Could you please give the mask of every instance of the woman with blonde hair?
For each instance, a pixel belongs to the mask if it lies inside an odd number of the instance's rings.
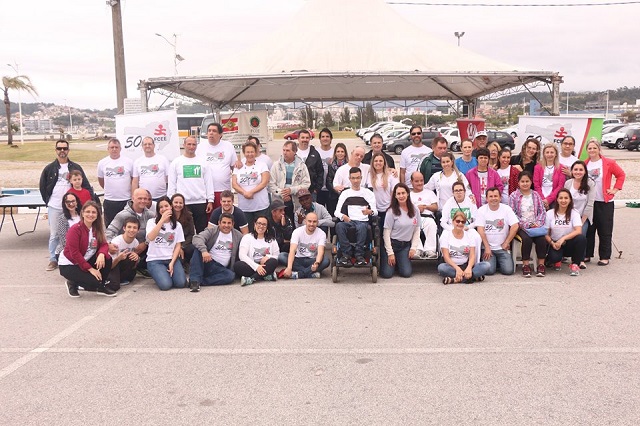
[[[376,203],[381,231],[384,224],[386,212],[391,203],[393,189],[399,181],[391,172],[386,162],[386,159],[382,153],[374,153],[371,159],[371,166],[369,170],[369,178],[367,179],[370,187],[375,195]]]
[[[500,144],[496,141],[493,141],[487,145],[487,149],[488,149],[490,154],[489,159],[489,168],[496,170],[498,169],[500,165],[499,158],[499,154],[501,150]]]
[[[543,147],[542,154],[539,163],[534,167],[533,180],[533,186],[535,190],[542,198],[545,209],[549,210],[552,205],[555,201],[558,191],[563,188],[566,180],[565,176],[559,163],[559,155],[557,146],[554,144],[548,144]]]

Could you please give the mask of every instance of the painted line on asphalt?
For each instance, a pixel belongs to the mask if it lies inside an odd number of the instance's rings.
[[[97,309],[92,314],[82,318],[34,349],[9,365],[0,370],[0,381],[22,367],[43,353],[51,350],[53,346],[69,336],[86,324],[101,314],[110,309],[116,304],[135,292],[129,291],[110,300]]]

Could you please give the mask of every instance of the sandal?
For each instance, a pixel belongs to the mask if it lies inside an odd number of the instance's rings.
[[[446,285],[454,283],[454,278],[450,277],[445,277],[443,280],[443,284]]]
[[[579,266],[579,268],[583,270],[587,269],[587,267],[585,263],[583,262],[581,262]]]
[[[608,266],[609,264],[609,260],[604,261],[602,260],[601,260],[597,262],[597,265],[600,266]]]

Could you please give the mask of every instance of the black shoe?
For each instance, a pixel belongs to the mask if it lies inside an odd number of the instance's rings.
[[[104,286],[97,289],[97,294],[109,297],[113,297],[116,296],[116,292],[111,289],[108,287],[107,287]]]
[[[190,291],[193,292],[199,292],[200,290],[200,284],[198,281],[192,280],[190,282]]]
[[[74,284],[67,280],[65,282],[67,290],[69,296],[75,298],[79,298],[80,296],[79,292],[78,291],[78,287],[74,285]]]
[[[142,268],[138,268],[137,271],[137,273],[141,275],[145,278],[152,278],[150,274],[147,269]]]
[[[356,257],[356,261],[355,265],[358,266],[367,266],[367,264],[366,260],[362,257],[358,257],[357,259]]]
[[[337,264],[342,267],[350,267],[352,266],[351,259],[350,257],[346,256],[342,256],[337,260]]]

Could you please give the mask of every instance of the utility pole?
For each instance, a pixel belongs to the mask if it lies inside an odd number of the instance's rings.
[[[174,77],[177,77],[178,75],[177,67],[179,63],[185,60],[181,55],[177,53],[177,36],[174,32],[173,37],[173,43],[166,38],[166,37],[159,33],[155,33],[156,36],[160,37],[166,41],[169,45],[173,47],[174,72]],[[173,96],[173,107],[177,112],[177,104],[175,90]]]
[[[114,56],[117,99],[117,107],[118,113],[122,113],[124,110],[124,100],[127,96],[126,81],[126,74],[122,26],[122,15],[121,11],[120,0],[107,0],[106,4],[111,7],[112,13],[113,40],[114,46]]]
[[[460,39],[464,36],[465,32],[454,32],[454,36],[457,37],[457,46],[460,47]]]

